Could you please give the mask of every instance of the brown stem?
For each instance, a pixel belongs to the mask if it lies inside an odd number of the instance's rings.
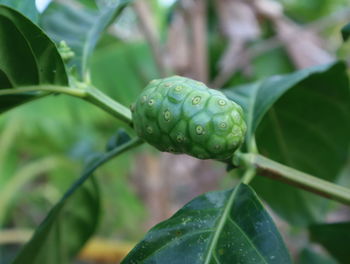
[[[139,25],[149,45],[150,45],[153,56],[161,78],[166,76],[166,67],[163,54],[163,48],[160,43],[160,40],[155,23],[152,17],[152,12],[151,14],[150,8],[146,1],[134,1],[133,7],[139,19]]]

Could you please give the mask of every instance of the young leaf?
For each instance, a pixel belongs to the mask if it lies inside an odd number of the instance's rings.
[[[340,222],[342,223],[324,224],[316,224],[309,227],[310,235],[312,240],[319,243],[324,246],[331,255],[341,263],[349,263],[350,256],[349,253],[350,229],[350,222]]]
[[[259,152],[272,159],[305,172],[330,181],[335,181],[347,158],[350,139],[350,96],[345,66],[342,62],[303,70],[287,75],[271,77],[260,83],[251,84],[227,90],[226,93],[230,98],[239,102],[245,110],[248,124],[247,143],[248,145],[255,135]],[[327,200],[322,199],[317,196],[273,180],[257,177],[253,185],[262,198],[268,202],[276,212],[289,221],[295,224],[304,225],[322,218],[328,206]]]
[[[242,184],[232,190],[207,193],[196,198],[190,202],[169,219],[157,225],[149,231],[145,237],[129,254],[122,262],[122,264],[141,263],[169,263],[176,264],[189,263],[193,264],[206,263],[282,263],[286,264],[291,263],[289,255],[277,230],[272,220],[263,207],[253,190],[246,185]]]
[[[52,2],[44,12],[41,17],[41,25],[50,36],[57,42],[64,40],[70,47],[74,51],[75,55],[71,62],[71,66],[76,66],[80,77],[83,78],[87,75],[88,62],[89,58],[93,51],[102,33],[111,22],[120,14],[123,9],[131,0],[123,0],[121,1],[111,1],[111,4],[107,5],[103,9],[99,10],[85,9],[77,7],[73,5],[68,5],[56,2]]]
[[[13,8],[20,12],[27,17],[33,22],[36,23],[38,22],[39,14],[38,9],[37,11],[35,0],[0,0],[0,4],[2,4]]]
[[[105,153],[99,155],[89,162],[81,176],[71,187],[62,198],[49,213],[46,218],[37,229],[31,240],[26,244],[12,264],[38,264],[47,263],[54,264],[69,263],[69,260],[75,256],[81,248],[94,232],[97,226],[99,211],[99,195],[95,180],[92,176],[95,170],[112,158],[141,143],[140,139],[134,139],[126,142]]]
[[[342,37],[344,41],[347,41],[349,39],[350,35],[350,23],[348,23],[348,24],[344,26],[341,30]]]
[[[63,86],[68,85],[68,81],[63,62],[53,42],[47,37],[43,31],[20,13],[6,6],[0,5],[0,99],[0,113],[10,109],[16,106],[39,97],[44,94],[38,93],[19,93],[16,89],[26,86],[55,85]],[[15,94],[5,93],[4,90],[8,91],[12,87]]]

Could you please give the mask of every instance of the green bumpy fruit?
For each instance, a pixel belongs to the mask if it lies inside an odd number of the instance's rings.
[[[200,159],[213,159],[224,160],[231,157],[236,149],[242,144],[246,130],[246,125],[244,120],[242,108],[237,104],[229,99],[222,93],[216,90],[207,88],[203,83],[179,76],[174,76],[169,78],[154,80],[146,87],[132,107],[134,128],[138,136],[161,151],[176,153],[185,153]]]

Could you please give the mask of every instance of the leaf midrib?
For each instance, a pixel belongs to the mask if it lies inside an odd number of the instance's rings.
[[[233,191],[229,198],[224,211],[219,221],[218,227],[214,233],[214,238],[213,236],[212,242],[208,250],[208,251],[207,255],[203,264],[210,264],[210,262],[212,258],[212,256],[215,256],[215,249],[214,249],[217,244],[218,240],[225,225],[226,221],[226,219],[228,219],[234,223],[234,221],[229,217],[229,213],[232,206],[235,200],[236,194],[238,191],[240,187],[240,185],[238,185]],[[251,244],[252,246],[265,263],[267,263],[264,257],[263,257],[255,246],[255,245],[250,242],[249,238],[241,228],[235,223],[236,226],[247,239]]]

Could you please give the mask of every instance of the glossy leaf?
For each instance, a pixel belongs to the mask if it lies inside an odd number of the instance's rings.
[[[341,263],[349,263],[350,257],[349,247],[350,235],[350,222],[339,222],[341,223],[325,224],[319,224],[310,226],[309,230],[310,232],[311,240],[319,243],[336,259]]]
[[[348,23],[348,24],[344,26],[341,30],[342,37],[344,41],[347,41],[349,39],[350,35],[350,23]]]
[[[259,152],[270,158],[300,170],[331,181],[335,181],[339,172],[345,164],[348,153],[350,126],[350,96],[345,65],[340,63],[306,69],[282,76],[273,76],[259,83],[250,84],[227,90],[226,94],[232,99],[238,101],[245,109],[248,125],[247,141],[248,145],[256,133],[256,140]],[[282,217],[295,224],[304,225],[322,219],[328,207],[326,200],[314,195],[279,182],[264,178],[259,176],[253,183],[256,190]]]
[[[86,76],[88,69],[88,62],[93,51],[101,35],[108,25],[120,14],[123,9],[131,0],[123,0],[121,1],[111,1],[110,4],[99,10],[87,9],[80,8],[73,5],[68,5],[56,2],[52,2],[44,12],[41,18],[41,24],[45,31],[57,42],[64,40],[70,47],[74,51],[75,55],[71,62],[71,66],[76,66],[80,77],[83,78]]]
[[[68,81],[63,62],[58,52],[54,43],[47,37],[43,31],[20,13],[6,6],[0,6],[0,99],[0,113],[10,109],[25,102],[32,100],[43,94],[37,93],[16,93],[15,95],[7,94],[1,94],[1,89],[19,88],[26,86],[36,86],[49,84],[54,85],[67,85]]]
[[[253,190],[246,185],[242,184],[233,190],[213,192],[199,196],[190,202],[169,219],[157,225],[149,231],[145,237],[129,254],[122,262],[122,264],[135,263],[167,263],[178,264],[189,263],[193,264],[206,263],[282,263],[287,264],[291,262],[282,240],[272,220],[263,207]]]
[[[37,11],[35,0],[0,0],[0,4],[2,4],[10,7],[20,12],[27,17],[33,22],[36,23],[38,22],[39,14],[38,9]]]
[[[305,80],[317,74],[320,74],[329,70],[333,67],[338,67],[340,74],[344,75],[344,65],[340,63],[338,64],[324,65],[297,71],[291,74],[273,76],[266,79],[261,82],[243,85],[224,90],[225,94],[231,99],[240,104],[245,110],[248,127],[247,139],[248,143],[252,138],[258,126],[263,118],[277,100],[292,88],[296,86]]]

